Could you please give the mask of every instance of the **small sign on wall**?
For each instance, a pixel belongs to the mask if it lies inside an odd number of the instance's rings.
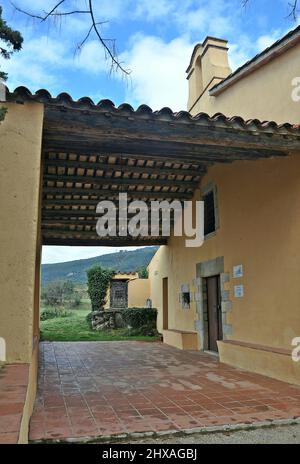
[[[238,278],[243,277],[243,266],[244,265],[240,264],[233,267],[233,278]]]
[[[244,285],[237,285],[235,286],[234,287],[234,296],[237,298],[242,298],[244,295]]]

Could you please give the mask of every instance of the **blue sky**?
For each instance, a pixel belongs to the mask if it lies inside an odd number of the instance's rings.
[[[3,7],[3,15],[10,25],[21,31],[24,38],[23,50],[7,62],[0,61],[1,68],[9,73],[8,85],[10,89],[23,84],[33,91],[45,87],[54,95],[66,90],[74,99],[88,95],[97,102],[102,98],[109,98],[117,104],[127,101],[135,107],[142,103],[149,104],[154,110],[169,105],[173,110],[186,109],[187,87],[185,72],[194,45],[209,35],[228,39],[230,64],[233,70],[296,26],[288,16],[288,0],[249,0],[249,5],[244,9],[240,0],[94,0],[95,13],[98,21],[108,21],[103,27],[103,36],[115,38],[120,58],[125,67],[131,70],[130,78],[124,79],[120,74],[110,75],[109,66],[96,38],[92,36],[80,55],[74,56],[75,47],[85,35],[89,27],[88,17],[70,17],[56,25],[41,24],[15,12],[8,0],[0,2]],[[44,247],[43,262],[55,262],[92,256],[115,250],[99,248]],[[24,9],[39,13],[54,6],[56,0],[14,0],[15,4]],[[65,7],[84,9],[86,0],[68,0]]]

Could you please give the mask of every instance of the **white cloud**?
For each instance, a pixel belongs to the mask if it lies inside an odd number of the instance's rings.
[[[120,19],[124,19],[128,13],[128,8],[131,2],[130,0],[97,0],[93,2],[93,9],[97,21],[102,21],[106,20],[110,21],[114,20],[115,21]]]
[[[82,49],[80,53],[75,57],[75,65],[79,68],[83,69],[88,72],[97,73],[107,71],[109,67],[109,62],[105,58],[105,54],[103,49],[101,45],[98,40],[92,40],[85,45]]]
[[[177,38],[169,42],[164,42],[160,37],[136,35],[132,40],[132,47],[126,52],[122,54],[121,58],[132,71],[132,81],[127,90],[127,99],[134,105],[138,105],[144,103],[149,105],[154,109],[158,109],[164,106],[169,106],[174,110],[186,109],[187,99],[187,82],[185,78],[185,72],[192,49],[192,45],[187,38],[183,37]]]
[[[256,44],[257,49],[259,52],[264,50],[270,46],[277,40],[285,34],[281,31],[280,30],[276,30],[270,34],[261,36],[257,39]]]
[[[67,67],[69,64],[68,49],[63,42],[49,38],[45,36],[38,37],[40,38],[26,40],[23,49],[12,56],[10,60],[6,60],[0,58],[0,68],[9,74],[8,87],[14,88],[20,85],[24,85],[29,87],[34,90],[50,86],[55,86],[58,84],[57,79],[57,70],[62,67]]]
[[[180,3],[174,13],[174,18],[181,30],[187,33],[195,33],[199,34],[199,40],[201,40],[207,35],[212,35],[224,38],[226,34],[233,30],[234,26],[235,18],[231,5],[231,11],[229,15],[230,4],[225,0],[216,0],[212,1],[202,0],[204,1],[193,3]],[[200,3],[200,7],[197,8],[197,3]]]
[[[136,9],[132,16],[139,18],[147,19],[148,21],[152,21],[160,18],[170,14],[176,7],[176,2],[169,0],[155,0],[155,3],[148,0],[137,0],[136,3]]]
[[[232,70],[234,70],[245,63],[247,61],[270,46],[277,40],[281,37],[285,35],[288,31],[281,30],[277,30],[273,31],[266,35],[259,36],[256,40],[251,39],[248,35],[240,35],[238,38],[238,43],[229,43],[229,59]]]

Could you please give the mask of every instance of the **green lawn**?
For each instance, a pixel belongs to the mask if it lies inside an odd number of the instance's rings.
[[[151,341],[156,341],[159,337],[139,336],[131,336],[125,335],[126,329],[109,330],[101,331],[96,331],[92,330],[86,320],[86,315],[91,311],[85,307],[89,305],[84,305],[85,309],[79,309],[71,310],[71,316],[67,317],[50,319],[45,321],[40,321],[41,340],[46,341],[117,341],[128,340]]]

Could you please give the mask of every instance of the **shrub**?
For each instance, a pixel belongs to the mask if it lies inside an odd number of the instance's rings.
[[[147,323],[149,324],[145,324],[140,327],[135,329],[131,328],[130,327],[127,331],[127,334],[131,336],[135,336],[139,335],[146,336],[154,336],[158,335],[158,332],[156,328],[152,323]]]
[[[91,302],[92,307],[92,311],[96,311],[103,310],[106,300],[107,290],[113,275],[114,271],[107,269],[105,269],[100,266],[94,266],[87,270],[88,286],[88,291]]]
[[[137,329],[142,330],[142,327],[146,326],[150,329],[151,328],[156,329],[157,310],[154,308],[129,308],[122,310],[122,314],[124,322],[132,329],[136,330]]]
[[[40,320],[43,321],[50,319],[58,318],[62,317],[69,317],[72,315],[71,311],[67,311],[66,309],[62,308],[53,307],[51,308],[47,308],[42,311],[40,316]]]

